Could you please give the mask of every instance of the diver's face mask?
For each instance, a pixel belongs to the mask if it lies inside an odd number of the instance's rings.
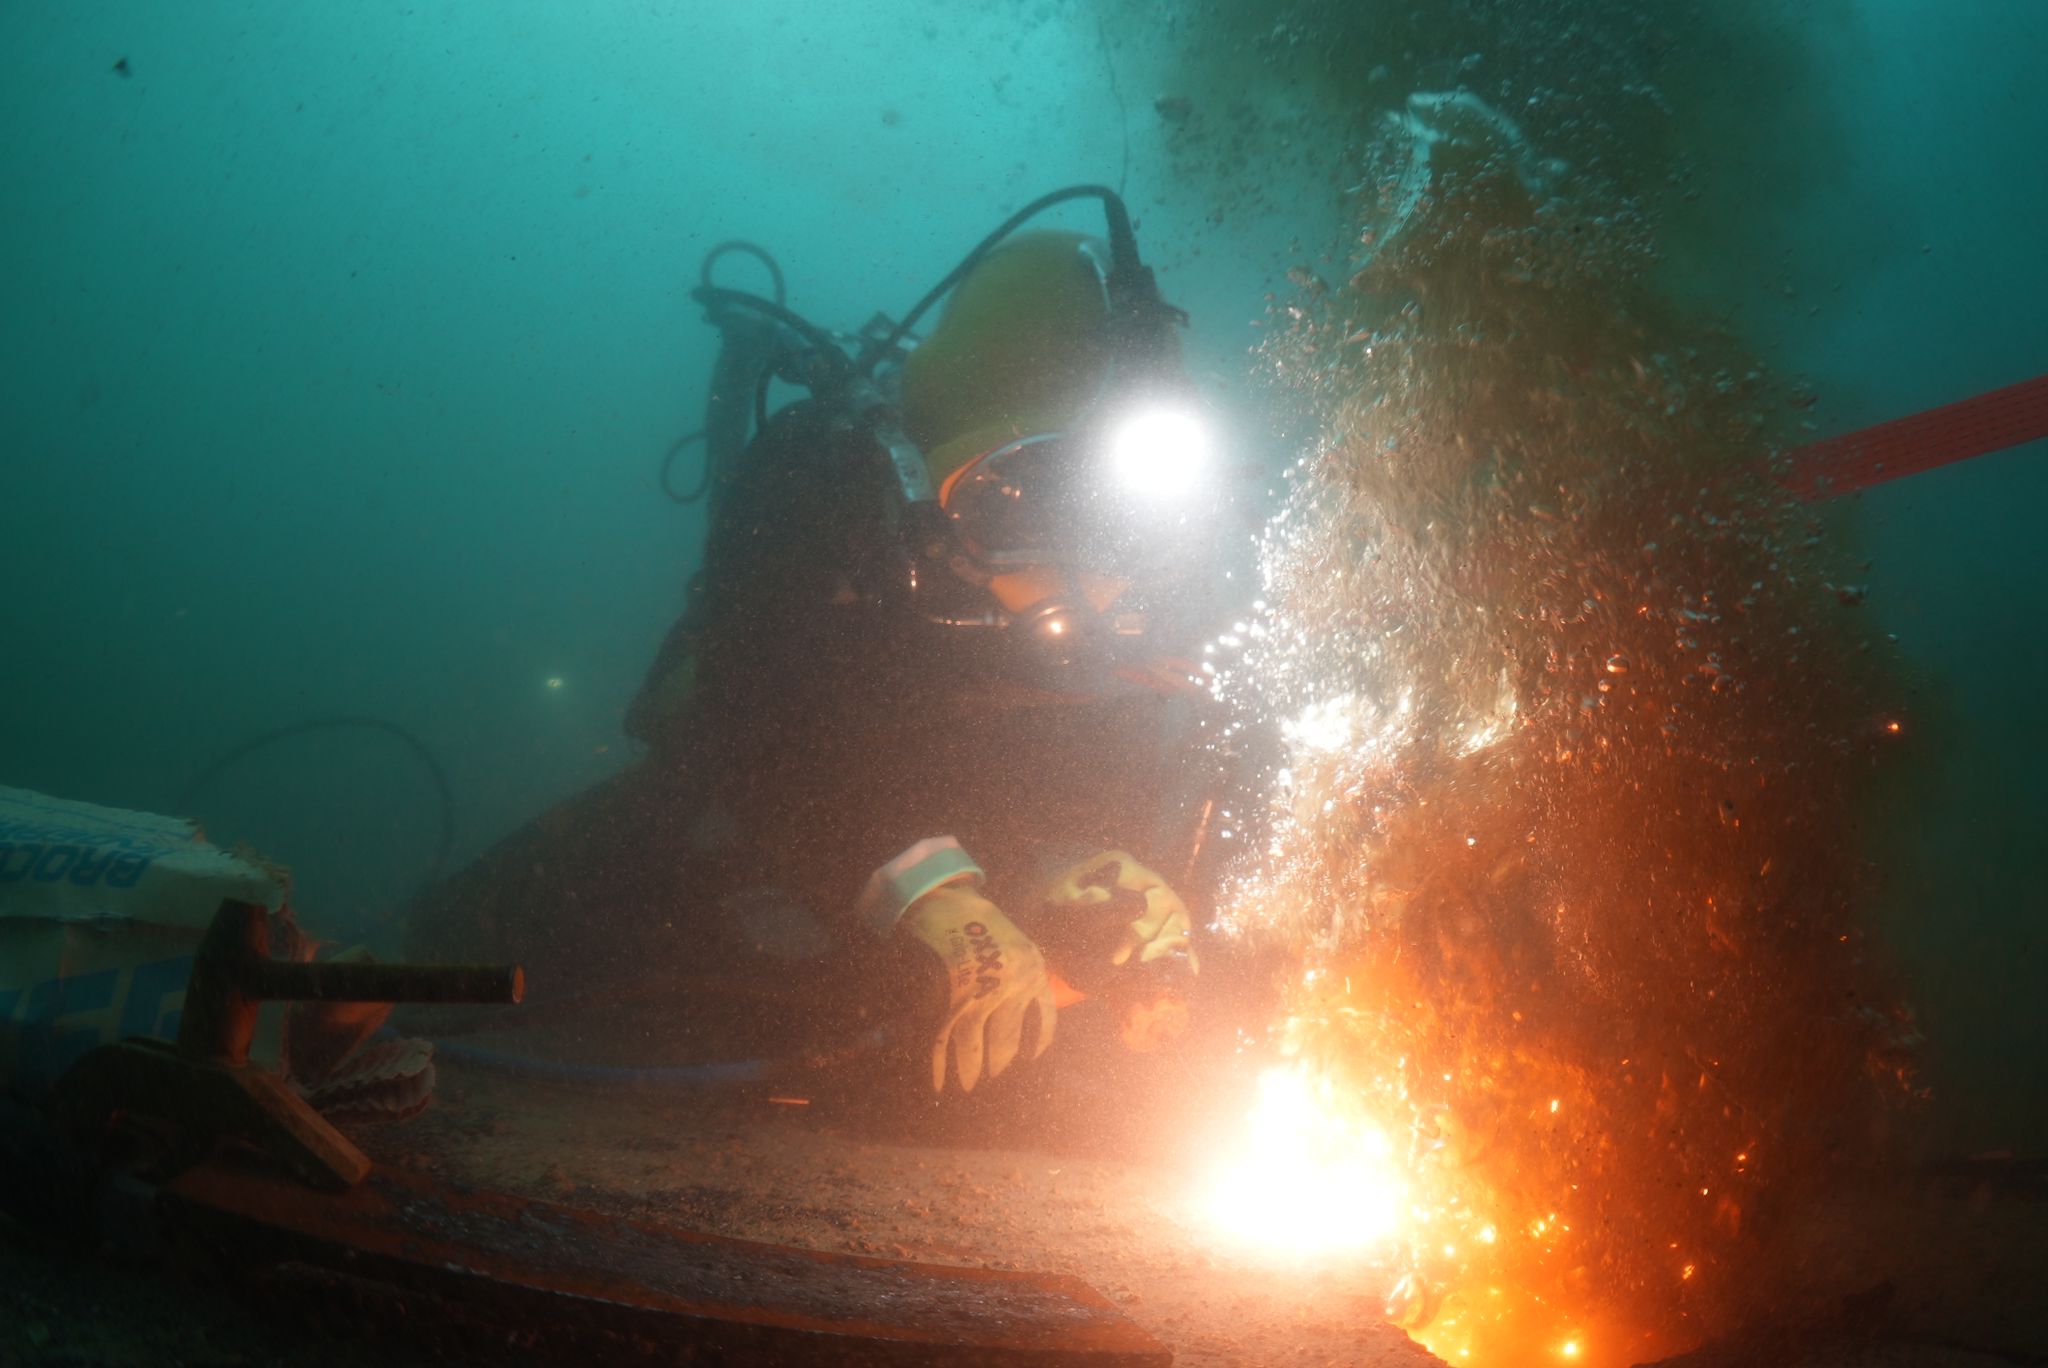
[[[1202,510],[1214,479],[1208,424],[1185,409],[1158,405],[1139,409],[1092,430],[1022,437],[972,460],[952,476],[940,490],[939,499],[967,552],[992,571],[1049,564],[1129,576],[1142,575],[1187,540],[1187,522]]]
[[[1121,404],[1108,417],[1073,431],[1024,436],[977,457],[948,478],[937,494],[951,541],[946,566],[929,568],[924,599],[958,598],[963,591],[983,604],[982,614],[925,614],[930,620],[1001,628],[1013,660],[1033,673],[1087,674],[1157,649],[1164,620],[1186,615],[1194,580],[1209,563],[1208,544],[1218,510],[1214,441],[1206,417],[1181,404],[1159,401]]]
[[[1030,673],[1057,672],[1056,687],[1092,687],[1085,674],[1114,674],[1162,655],[1202,613],[1200,585],[1209,569],[1222,503],[1210,424],[1191,403],[1175,335],[1187,316],[1161,298],[1152,272],[1141,261],[1129,214],[1118,196],[1101,186],[1075,186],[1041,198],[1013,214],[863,355],[890,357],[918,317],[956,286],[971,292],[976,271],[995,262],[998,245],[1031,216],[1072,198],[1099,198],[1104,204],[1108,241],[1069,244],[1093,273],[1098,297],[1062,262],[1035,247],[989,280],[986,295],[955,295],[938,334],[902,354],[900,375],[908,378],[924,347],[940,346],[954,309],[971,299],[969,332],[999,324],[1013,306],[1023,316],[1018,347],[994,349],[1023,365],[1043,364],[1033,351],[1083,339],[1074,329],[1090,329],[1084,374],[1103,362],[1089,417],[1066,430],[1019,435],[959,466],[935,489],[931,468],[875,385],[854,396],[871,424],[899,500],[902,563],[891,557],[892,581],[908,588],[906,607],[926,623],[976,634]],[[1021,388],[990,380],[991,402],[1031,395],[1019,408],[1066,413],[1083,400],[1056,370]],[[951,403],[927,406],[921,426],[956,434],[975,425]],[[976,368],[938,364],[927,378],[941,389],[973,378]],[[1046,309],[1017,305],[1017,299],[1039,299],[1031,281],[1043,271]]]

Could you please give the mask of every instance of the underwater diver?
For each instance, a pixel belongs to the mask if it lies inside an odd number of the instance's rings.
[[[1193,880],[1214,801],[1209,696],[1188,656],[1213,627],[1218,499],[1210,434],[1178,359],[1180,311],[1163,302],[1118,197],[1084,185],[1042,197],[989,236],[898,324],[879,317],[858,336],[831,335],[784,307],[775,262],[749,243],[713,248],[696,297],[725,336],[704,430],[709,531],[701,568],[625,722],[648,754],[630,769],[551,810],[425,899],[410,919],[407,953],[416,959],[514,958],[530,967],[535,999],[620,1000],[636,984],[671,984],[676,1010],[664,1029],[727,1049],[914,1026],[936,1092],[952,1077],[963,1092],[1052,1044],[1061,1007],[1091,994],[1125,1003],[1124,1040],[1141,1049],[1174,1032],[1173,995],[1138,989],[1194,974],[1193,915],[1159,868]],[[1086,196],[1106,207],[1107,242],[1069,231],[1016,231],[1044,208]],[[730,250],[754,252],[775,275],[775,300],[712,286],[711,265]],[[768,414],[771,380],[804,386],[809,396]],[[948,304],[927,338],[912,344],[912,327],[943,297]],[[707,1029],[704,998],[738,1005]]]

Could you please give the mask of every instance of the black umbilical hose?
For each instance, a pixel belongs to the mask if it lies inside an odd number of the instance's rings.
[[[718,259],[727,254],[736,252],[753,256],[762,263],[770,274],[773,303],[781,307],[786,301],[784,277],[778,262],[765,248],[747,240],[727,240],[714,246],[707,251],[700,265],[700,288],[708,290],[713,288],[712,271]]]
[[[751,241],[735,239],[721,242],[708,249],[700,263],[700,285],[692,297],[708,305],[717,302],[754,307],[794,326],[807,327],[804,321],[785,309],[786,285],[780,265],[768,250]],[[735,253],[752,256],[764,266],[770,276],[772,300],[739,291],[722,290],[713,283],[713,271],[720,258]],[[670,479],[677,457],[692,444],[709,439],[709,428],[701,428],[677,438],[664,453],[658,477],[659,488],[672,501],[686,506],[699,502],[709,491],[713,474],[708,452],[697,482],[687,492],[678,492]]]
[[[772,255],[752,242],[731,239],[709,249],[700,268],[700,284],[691,297],[708,308],[748,308],[780,323],[805,339],[818,354],[831,360],[834,382],[867,376],[909,336],[917,323],[999,244],[1030,219],[1058,204],[1081,198],[1099,199],[1103,206],[1111,257],[1108,287],[1113,303],[1144,326],[1161,310],[1183,322],[1186,316],[1160,302],[1149,272],[1142,264],[1128,210],[1118,192],[1100,184],[1080,184],[1049,192],[1016,211],[978,243],[944,278],[931,288],[883,338],[871,341],[849,362],[839,340],[785,306],[783,274]],[[774,299],[712,285],[712,269],[719,257],[735,251],[757,257],[770,272]],[[689,434],[673,443],[664,457],[661,476],[662,491],[679,504],[695,503],[707,491],[710,479],[709,461],[699,484],[686,494],[677,495],[667,479],[675,458],[698,434]],[[800,351],[784,351],[755,382],[755,430],[766,429],[766,390],[775,373]]]
[[[686,505],[700,501],[708,491],[711,480],[710,461],[705,461],[696,484],[686,493],[677,493],[670,481],[670,475],[677,457],[691,444],[705,440],[707,434],[705,429],[698,429],[682,436],[673,441],[664,456],[659,474],[659,484],[665,495],[675,502]]]
[[[705,286],[693,291],[691,298],[709,307],[742,307],[751,309],[779,322],[801,336],[820,352],[840,358],[842,364],[848,364],[837,340],[831,334],[785,306],[768,299],[743,291]]]
[[[1058,204],[1081,198],[1095,198],[1103,203],[1111,258],[1110,287],[1113,296],[1136,299],[1147,287],[1128,210],[1119,195],[1107,186],[1083,183],[1047,193],[1018,210],[985,237],[882,338],[868,344],[851,364],[852,373],[864,375],[897,347],[929,310],[966,277],[999,243],[1032,218]],[[843,356],[837,339],[779,302],[746,292],[714,287],[706,283],[691,293],[693,298],[706,305],[751,308],[791,328],[822,352],[835,357]],[[759,252],[752,244],[734,243],[721,246]]]
[[[454,800],[445,771],[430,749],[414,734],[390,720],[375,717],[346,715],[304,720],[264,732],[248,739],[216,758],[179,792],[172,806],[185,810],[197,794],[222,773],[249,756],[285,740],[321,731],[359,728],[380,731],[396,739],[411,751],[431,780],[440,807],[440,831],[432,861],[421,886],[431,886],[444,874],[454,841]]]
[[[769,423],[768,396],[772,383],[791,362],[811,354],[809,349],[792,349],[776,354],[762,369],[757,378],[754,394],[754,413],[755,429],[757,433],[765,431]]]
[[[1135,236],[1126,207],[1118,194],[1104,185],[1081,184],[1050,192],[1019,209],[977,244],[943,279],[921,298],[887,336],[862,351],[855,368],[865,374],[898,345],[924,315],[975,268],[1003,240],[1036,215],[1060,203],[1079,198],[1097,198],[1103,203],[1111,252],[1111,289],[1121,292],[1136,283],[1136,273],[1141,270]]]

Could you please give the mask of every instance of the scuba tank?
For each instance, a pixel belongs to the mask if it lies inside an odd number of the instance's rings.
[[[659,478],[664,494],[683,505],[707,501],[708,522],[716,527],[752,439],[765,425],[768,386],[776,377],[814,390],[851,370],[851,361],[842,342],[787,308],[783,272],[773,256],[759,245],[736,239],[719,243],[705,253],[693,299],[704,306],[706,320],[720,332],[720,345],[710,373],[702,427],[675,440],[664,455]],[[693,684],[690,663],[701,621],[702,570],[690,580],[685,609],[668,631],[627,711],[625,731],[650,744]],[[756,257],[770,274],[771,298],[715,286],[712,273],[721,257],[736,252]],[[700,477],[688,491],[678,492],[670,478],[677,456],[699,442],[704,447]]]

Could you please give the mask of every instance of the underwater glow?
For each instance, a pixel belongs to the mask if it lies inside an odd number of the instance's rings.
[[[1356,733],[1355,701],[1349,694],[1308,705],[1282,724],[1283,736],[1308,750],[1327,753],[1342,752],[1350,746]]]
[[[1353,1253],[1384,1247],[1400,1227],[1407,1193],[1386,1134],[1359,1114],[1336,1106],[1327,1089],[1298,1068],[1273,1067],[1262,1075],[1240,1144],[1213,1179],[1206,1207],[1209,1222],[1234,1240],[1265,1250],[1301,1255]]]
[[[1633,1363],[1655,1342],[1641,1325],[1590,1312],[1581,1289],[1590,1248],[1577,1224],[1587,1196],[1568,1181],[1549,1189],[1541,1152],[1520,1157],[1508,1131],[1536,1132],[1571,1110],[1565,1098],[1532,1096],[1517,1117],[1481,1124],[1420,1099],[1405,1069],[1414,1062],[1357,1041],[1338,1058],[1317,1058],[1332,1014],[1367,1019],[1359,1004],[1384,1001],[1393,983],[1367,984],[1309,970],[1302,979],[1303,1012],[1288,1019],[1284,1037],[1295,1057],[1260,1074],[1254,1101],[1221,1148],[1227,1157],[1211,1174],[1201,1202],[1207,1225],[1237,1253],[1292,1268],[1307,1262],[1352,1268],[1384,1292],[1384,1316],[1445,1361],[1510,1366],[1557,1362]],[[1412,982],[1398,989],[1412,1000]]]
[[[1858,650],[1828,584],[1841,548],[1766,478],[1758,458],[1788,410],[1767,374],[1724,340],[1687,333],[1633,287],[1634,264],[1652,259],[1641,220],[1586,212],[1521,174],[1527,150],[1469,119],[1427,147],[1430,198],[1402,199],[1417,154],[1394,128],[1359,191],[1360,249],[1331,273],[1302,272],[1265,345],[1270,376],[1323,422],[1262,545],[1259,617],[1224,640],[1216,684],[1277,734],[1261,863],[1237,876],[1218,923],[1290,948],[1306,963],[1275,1024],[1292,1081],[1260,1110],[1286,1124],[1261,1136],[1225,1210],[1241,1232],[1290,1249],[1375,1247],[1393,1275],[1387,1317],[1450,1362],[1621,1364],[1672,1355],[1738,1322],[1769,1289],[1749,1274],[1762,1221],[1826,1177],[1844,1137],[1876,1135],[1870,1116],[1912,1088],[1911,1019],[1873,1006],[1889,996],[1855,927],[1863,887],[1850,795],[1866,791],[1885,718],[1883,665]],[[1325,1161],[1310,1136],[1380,1136],[1367,1192],[1401,1194],[1392,1218],[1301,1209],[1339,1185],[1295,1178]],[[1778,1042],[1797,1034],[1801,1068],[1788,1074]]]

